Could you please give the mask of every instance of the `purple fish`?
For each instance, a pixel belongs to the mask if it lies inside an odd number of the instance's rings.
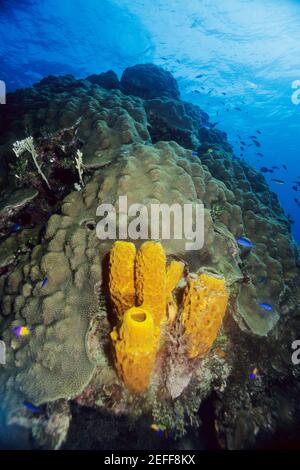
[[[21,332],[23,327],[23,325],[19,325],[21,326],[18,326],[14,328],[13,327],[13,331],[17,337],[20,337],[21,336]]]

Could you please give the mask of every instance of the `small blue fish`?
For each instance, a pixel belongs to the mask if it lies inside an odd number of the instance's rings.
[[[253,248],[254,246],[254,245],[249,239],[242,237],[238,237],[240,238],[236,238],[236,242],[241,246],[249,248]]]
[[[46,285],[48,281],[48,277],[45,277],[42,281],[41,288],[44,288]]]
[[[41,411],[41,409],[32,403],[27,401],[24,401],[23,404],[27,409],[33,413],[40,413]]]
[[[22,228],[23,227],[19,224],[16,223],[14,224],[10,227],[10,231],[13,232],[17,232],[21,230]]]
[[[266,276],[262,276],[258,278],[258,283],[261,284],[265,284],[267,280],[267,277]]]
[[[259,306],[261,309],[268,311],[272,311],[273,309],[273,308],[270,304],[266,303],[260,303]]]
[[[192,151],[192,156],[198,156],[198,152],[196,151]]]

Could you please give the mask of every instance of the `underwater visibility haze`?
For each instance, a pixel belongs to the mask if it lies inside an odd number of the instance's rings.
[[[295,0],[173,0],[167,3],[160,0],[0,0],[0,449],[179,450],[300,448],[300,413],[300,252],[300,2]]]

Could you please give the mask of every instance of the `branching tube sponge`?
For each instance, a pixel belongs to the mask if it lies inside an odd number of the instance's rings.
[[[188,358],[202,357],[206,355],[210,349],[216,337],[226,311],[229,295],[225,285],[225,280],[205,273],[198,275],[192,275],[188,277],[188,284],[184,295],[181,321],[184,328],[184,336],[187,346],[187,354]]]
[[[134,276],[136,249],[133,243],[122,241],[116,241],[113,245],[110,255],[109,286],[110,294],[116,313],[118,320],[121,321],[126,311],[130,308],[135,305],[135,283]]]
[[[122,241],[116,241],[111,249],[110,260],[109,287],[111,297],[117,317],[117,324],[111,333],[111,337],[115,351],[115,362],[116,368],[125,385],[132,391],[136,393],[141,393],[145,391],[149,384],[160,342],[164,336],[162,332],[171,329],[176,318],[180,319],[182,327],[183,342],[186,356],[190,359],[198,357],[204,357],[210,349],[216,337],[226,311],[229,296],[224,279],[208,273],[189,275],[187,285],[184,294],[180,317],[178,317],[178,307],[172,293],[182,277],[184,272],[184,263],[174,260],[167,266],[165,251],[160,243],[152,241],[144,242],[137,253],[134,243]]]
[[[183,275],[184,269],[184,263],[178,261],[172,260],[170,264],[167,268],[166,275],[166,283],[167,305],[167,310],[168,324],[171,325],[175,320],[177,316],[178,312],[178,307],[173,297],[172,292],[175,288],[179,282]]]
[[[136,259],[136,283],[137,301],[139,305],[147,305],[152,313],[155,325],[160,325],[166,318],[167,293],[166,272],[166,256],[163,248],[161,244],[153,241],[148,241],[143,244],[137,254]]]
[[[141,306],[139,307],[133,307],[126,311],[120,329],[115,328],[111,333],[111,338],[114,344],[116,360],[115,362],[118,372],[128,389],[136,393],[141,393],[146,390],[149,384],[151,374],[154,366],[158,342],[159,331],[154,324],[152,315],[147,307]]]

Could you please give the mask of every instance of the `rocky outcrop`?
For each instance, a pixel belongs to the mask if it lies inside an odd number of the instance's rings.
[[[109,90],[116,89],[120,89],[121,85],[117,75],[114,71],[109,70],[109,71],[99,74],[94,74],[87,77],[86,80],[90,81],[90,82],[98,85],[105,89]]]
[[[125,94],[137,96],[144,99],[150,99],[166,97],[178,100],[180,99],[179,89],[176,81],[171,73],[153,64],[140,64],[126,69],[123,73],[121,79],[122,90]]]

